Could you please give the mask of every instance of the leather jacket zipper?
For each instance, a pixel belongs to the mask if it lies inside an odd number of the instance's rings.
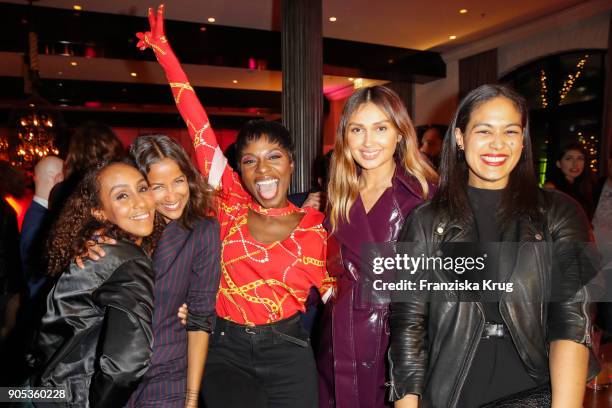
[[[582,305],[582,310],[584,315],[586,319],[585,332],[583,337],[583,341],[590,349],[592,346],[592,341],[589,328],[591,327],[591,317],[590,313],[588,309],[588,292],[583,287],[585,299]]]
[[[452,397],[450,401],[449,407],[455,406],[460,396],[460,391],[463,386],[469,370],[468,370],[475,356],[476,349],[480,341],[484,329],[485,319],[485,315],[483,307],[480,302],[475,302],[481,314],[481,322],[479,325],[475,338],[469,348],[466,360],[458,379],[453,390]]]

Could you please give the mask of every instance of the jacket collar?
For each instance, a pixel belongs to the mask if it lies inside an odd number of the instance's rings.
[[[412,194],[420,198],[422,197],[422,189],[420,184],[416,178],[412,175],[407,173],[401,164],[396,163],[395,171],[392,182],[393,183],[394,193],[401,187],[405,188],[407,190]]]

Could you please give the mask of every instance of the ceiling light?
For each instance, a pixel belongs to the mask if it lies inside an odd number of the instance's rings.
[[[353,80],[354,82],[354,78],[351,77],[347,79],[352,82]]]
[[[465,14],[469,11],[467,9],[463,8],[464,9],[460,9],[459,12],[461,14]]]
[[[449,37],[450,40],[454,40],[458,37],[456,35],[452,35],[450,36]]]
[[[338,21],[337,20],[337,18],[333,16],[329,18],[329,21],[334,22]]]
[[[77,11],[81,11],[82,10],[82,6],[77,4],[75,4],[74,6],[73,4],[73,9]]]
[[[239,83],[238,82],[238,80],[233,80],[232,82],[235,84]]]
[[[75,61],[71,61],[70,64],[72,66],[76,66],[79,64]]]
[[[137,77],[137,73],[136,72],[132,72],[129,74],[133,77]]]
[[[209,17],[207,20],[208,22],[213,23],[217,20],[213,17]]]

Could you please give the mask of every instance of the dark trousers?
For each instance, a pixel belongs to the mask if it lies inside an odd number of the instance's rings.
[[[207,408],[241,408],[245,407],[260,408],[316,408],[318,403],[318,389],[314,357],[308,336],[300,323],[300,317],[298,315],[274,324],[250,327],[240,325],[218,318],[210,343],[202,389],[203,397]]]

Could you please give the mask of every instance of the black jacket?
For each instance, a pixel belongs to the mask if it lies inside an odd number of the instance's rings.
[[[43,318],[36,348],[42,371],[33,382],[34,386],[67,388],[68,402],[58,402],[57,406],[70,407],[123,407],[148,368],[153,339],[152,328],[154,273],[151,261],[139,247],[123,241],[113,245],[103,246],[107,256],[98,262],[86,261],[84,270],[72,263],[61,275],[47,298],[47,311]]]
[[[570,282],[572,276],[594,276],[596,268],[581,255],[578,263],[573,255],[573,246],[590,241],[588,222],[578,204],[562,193],[542,190],[539,197],[541,220],[520,219],[502,231],[503,242],[518,242],[518,245],[505,247],[499,254],[500,271],[514,287],[510,302],[504,295],[499,301],[499,310],[528,373],[539,385],[549,380],[548,348],[551,341],[564,339],[591,346],[591,320],[589,292],[583,285]],[[407,394],[421,395],[421,407],[455,407],[483,330],[485,321],[482,302],[465,302],[449,299],[431,300],[431,293],[418,293],[392,303],[390,312],[391,344],[388,354],[390,364],[391,400],[399,400]],[[418,243],[413,250],[419,253],[434,254],[443,242],[472,242],[474,225],[449,220],[442,211],[435,211],[431,203],[427,203],[413,211],[404,226],[399,241]],[[575,301],[560,298],[553,302],[544,302],[545,294],[561,282],[569,287],[574,286]],[[439,281],[451,281],[457,277],[435,270],[429,277]],[[592,376],[597,370],[596,364],[592,364],[589,371]],[[555,281],[559,273],[564,277]]]

